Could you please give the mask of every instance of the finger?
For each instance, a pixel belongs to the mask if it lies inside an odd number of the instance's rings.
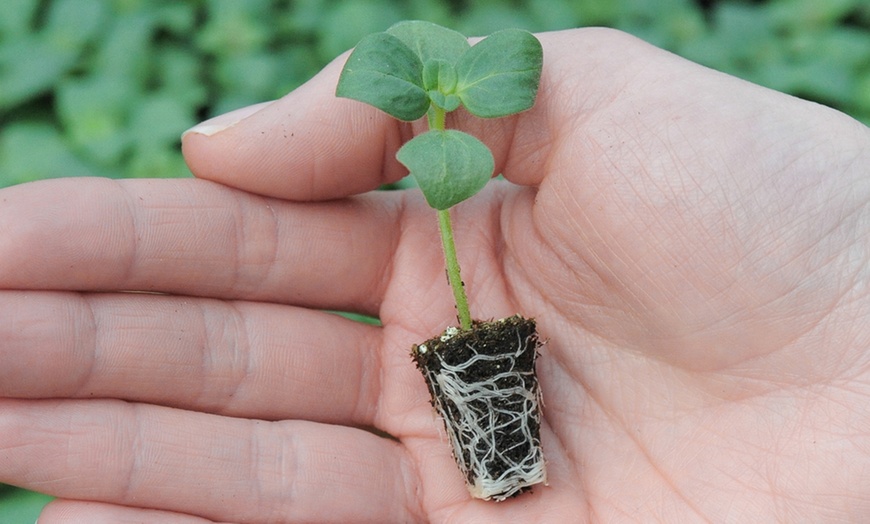
[[[154,524],[207,524],[215,522],[213,521],[193,516],[159,510],[136,508],[96,502],[56,499],[47,505],[40,514],[38,522],[42,524],[139,524],[143,523]]]
[[[198,177],[212,180],[259,194],[295,200],[317,200],[337,198],[374,189],[383,183],[396,181],[407,173],[393,156],[410,131],[408,126],[399,124],[383,113],[356,101],[335,97],[338,75],[347,55],[338,58],[315,77],[292,93],[277,101],[248,108],[209,121],[186,132],[183,138],[183,152],[191,171]]]
[[[357,429],[298,421],[268,422],[230,418],[118,401],[24,401],[4,400],[0,402],[0,481],[36,489],[59,497],[178,512],[210,519],[238,522],[294,521],[343,522],[355,521],[406,522],[421,520],[414,493],[418,482],[400,444]]]
[[[41,293],[0,291],[0,363],[0,397],[31,398],[117,398],[222,414],[272,420],[290,418],[373,426],[379,398],[378,369],[379,329],[331,314],[272,304],[218,301],[136,294],[111,294]]]
[[[389,195],[319,204],[301,205],[257,197],[199,180],[149,180],[61,179],[6,188],[0,191],[0,288],[103,290],[134,290],[295,303],[299,305],[376,313],[399,231],[402,200]]]

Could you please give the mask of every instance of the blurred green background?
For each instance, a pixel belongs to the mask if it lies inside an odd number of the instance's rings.
[[[180,133],[207,117],[256,102],[277,98],[301,84],[332,58],[354,45],[361,37],[403,19],[426,19],[471,35],[481,35],[509,26],[541,31],[593,25],[619,28],[692,60],[766,86],[834,107],[870,125],[870,3],[865,0],[784,0],[762,1],[670,0],[534,0],[519,1],[405,0],[223,0],[178,2],[167,0],[3,0],[0,4],[0,187],[50,177],[91,175],[114,177],[190,177],[179,152]],[[0,485],[0,524],[32,523],[48,497]]]

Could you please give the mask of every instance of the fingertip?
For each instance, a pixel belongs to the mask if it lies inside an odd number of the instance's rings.
[[[238,109],[206,120],[196,125],[185,131],[182,135],[182,141],[190,134],[197,134],[209,137],[234,126],[248,117],[258,112],[274,102],[270,101],[256,104]]]

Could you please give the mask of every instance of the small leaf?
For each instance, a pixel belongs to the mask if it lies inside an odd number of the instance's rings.
[[[458,108],[460,104],[460,100],[459,97],[453,94],[446,95],[439,91],[435,90],[430,90],[428,93],[430,99],[433,104],[446,112],[450,112]]]
[[[494,167],[494,160],[487,146],[471,135],[455,130],[432,130],[416,137],[405,144],[397,153],[398,160],[407,167],[417,182],[430,206],[439,210],[445,210],[479,192],[491,178]]]
[[[424,63],[422,76],[424,88],[428,90],[436,89],[446,94],[453,93],[456,89],[458,78],[456,70],[453,64],[444,60],[436,59],[429,59]]]
[[[336,91],[336,96],[354,99],[371,105],[400,120],[412,121],[424,116],[429,106],[429,100],[426,92],[422,86],[422,61],[401,40],[387,33],[376,33],[364,37],[359,43],[349,57],[341,73]]]
[[[431,59],[443,60],[455,64],[459,57],[471,47],[465,36],[457,32],[430,22],[422,21],[404,21],[391,26],[386,32],[398,38],[416,54],[423,64]]]
[[[539,83],[543,61],[543,54],[541,44],[531,33],[516,29],[509,29],[494,33],[475,45],[462,56],[456,66],[459,78],[456,92],[469,112],[477,116],[486,118],[501,117],[527,110],[533,106]]]
[[[423,85],[424,89],[429,90],[438,89],[438,80],[440,67],[443,61],[435,59],[430,59],[423,64],[422,77]]]
[[[439,88],[442,92],[450,94],[455,92],[458,82],[458,75],[455,68],[452,64],[444,64],[439,68],[438,83]]]

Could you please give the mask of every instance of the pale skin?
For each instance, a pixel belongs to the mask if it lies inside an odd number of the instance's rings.
[[[505,177],[454,211],[456,238],[473,314],[487,319],[519,313],[536,318],[546,344],[537,365],[546,408],[542,434],[550,485],[502,503],[470,500],[408,351],[455,321],[433,214],[417,191],[366,193],[404,175],[393,154],[422,124],[400,124],[360,103],[332,96],[342,57],[301,88],[278,101],[225,116],[183,139],[186,158],[198,180],[56,180],[0,190],[0,480],[55,495],[39,522],[113,522],[796,522],[859,521],[870,512],[870,130],[843,114],[708,70],[615,31],[592,29],[540,35],[546,58],[536,108],[513,118],[488,123],[461,116],[447,123],[474,133],[489,144]],[[321,309],[350,310],[379,316],[384,327],[356,324]]]

